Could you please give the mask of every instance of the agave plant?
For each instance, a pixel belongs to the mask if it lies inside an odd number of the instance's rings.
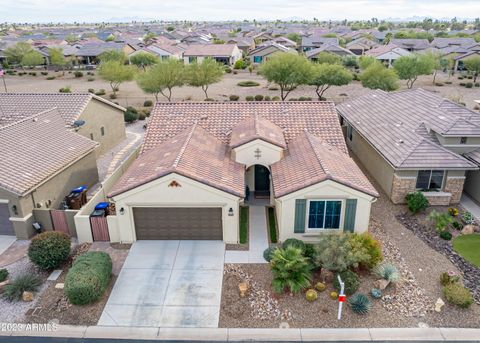
[[[394,283],[400,280],[400,274],[397,269],[393,264],[389,263],[384,263],[382,264],[377,266],[374,270],[374,274],[380,278],[381,278],[389,282]]]
[[[371,296],[376,299],[378,299],[382,297],[382,293],[380,289],[376,288],[373,288],[371,291]]]
[[[353,312],[360,314],[364,314],[368,313],[371,308],[371,303],[367,296],[363,294],[357,293],[348,299],[348,303],[351,308]]]

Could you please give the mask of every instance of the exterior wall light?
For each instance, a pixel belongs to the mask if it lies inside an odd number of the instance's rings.
[[[119,215],[124,215],[125,213],[125,209],[122,207],[121,206],[119,213],[121,214]]]
[[[234,214],[233,208],[229,208],[228,212],[228,216],[233,216]]]

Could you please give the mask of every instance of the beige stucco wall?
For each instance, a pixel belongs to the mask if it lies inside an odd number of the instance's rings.
[[[323,182],[292,193],[280,198],[275,201],[279,232],[279,237],[280,241],[284,241],[289,238],[295,238],[310,241],[314,240],[318,237],[319,233],[343,231],[345,204],[345,199],[357,199],[357,204],[354,231],[359,233],[365,232],[368,228],[370,217],[371,204],[374,198],[368,195],[345,186],[330,180]],[[294,233],[295,209],[295,199],[308,199],[312,200],[317,199],[333,199],[342,201],[342,209],[340,226],[341,230],[313,230],[302,233]],[[308,211],[308,205],[306,210]]]
[[[54,209],[58,208],[65,197],[72,189],[82,185],[89,187],[98,182],[98,172],[96,164],[96,156],[95,151],[93,151],[67,168],[60,172],[44,183],[39,186],[29,194],[23,197],[19,197],[4,190],[0,190],[0,199],[4,199],[9,201],[9,205],[10,213],[17,237],[21,239],[26,239],[32,236],[34,231],[31,225],[35,219],[32,215],[32,211],[35,207],[43,209]],[[17,206],[18,213],[16,216],[11,209],[13,205]],[[49,201],[52,204],[48,205]]]
[[[132,207],[221,207],[223,215],[223,235],[225,243],[238,243],[239,209],[240,198],[190,179],[177,174],[170,174],[162,178],[158,179],[112,198],[117,207],[116,224],[112,224],[112,230],[115,226],[119,232],[111,232],[111,240],[116,238],[123,243],[128,243],[136,240]],[[169,187],[169,184],[174,180],[179,183],[182,187]],[[234,212],[233,216],[228,216],[228,209],[233,208]],[[120,215],[119,210],[123,207],[125,211],[124,215]],[[113,217],[108,219],[109,224],[116,219]]]
[[[239,163],[246,165],[247,168],[253,165],[258,164],[268,167],[272,164],[279,161],[283,156],[283,149],[275,145],[271,144],[259,139],[250,142],[242,145],[232,150],[232,159]],[[260,157],[256,157],[256,151],[258,148],[260,151]]]
[[[119,143],[126,138],[124,118],[123,112],[119,109],[107,104],[93,98],[88,104],[82,113],[79,118],[85,120],[85,124],[76,132],[90,139],[93,134],[93,140],[101,144],[97,150],[97,156],[100,156],[114,147]],[[101,128],[104,127],[104,136],[101,135]]]

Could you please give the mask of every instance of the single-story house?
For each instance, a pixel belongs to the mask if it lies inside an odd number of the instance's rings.
[[[248,53],[248,57],[252,63],[257,64],[262,63],[270,58],[274,54],[279,52],[286,53],[284,52],[296,54],[299,53],[295,50],[276,43],[270,43],[272,44],[264,45],[260,46],[253,50]]]
[[[300,51],[305,52],[315,49],[319,48],[324,44],[338,45],[339,41],[337,37],[333,37],[311,36],[304,36],[302,38]]]
[[[272,43],[280,44],[281,45],[289,48],[296,49],[297,45],[297,43],[283,36],[279,36],[281,37],[276,37],[268,41],[263,42],[261,45],[268,45]]]
[[[423,89],[412,90],[389,93],[377,90],[339,104],[337,108],[345,132],[347,144],[389,197],[393,203],[404,203],[406,195],[415,191],[422,191],[432,205],[450,205],[459,203],[465,182],[465,191],[480,200],[480,182],[474,187],[469,186],[467,173],[473,172],[478,177],[478,167],[480,160],[470,155],[480,150],[480,114]]]
[[[281,242],[292,237],[312,241],[322,232],[354,231],[363,233],[368,228],[371,204],[378,197],[378,193],[348,154],[333,102],[265,102],[227,102],[223,103],[158,103],[153,110],[140,155],[118,181],[108,195],[117,208],[117,215],[109,218],[110,238],[120,242],[131,242],[141,239],[204,239],[223,240],[227,243],[239,243],[239,207],[262,199],[275,209]]]
[[[353,52],[338,45],[327,44],[323,44],[320,48],[313,49],[306,52],[306,57],[312,61],[316,61],[319,54],[322,53],[328,53],[340,56],[340,57],[349,56],[355,56]]]
[[[196,62],[201,62],[205,58],[211,58],[215,60],[220,63],[227,65],[234,65],[236,61],[242,59],[242,51],[238,48],[236,44],[196,44],[194,45],[189,45],[184,52],[183,57],[185,64],[188,64]]]
[[[474,38],[462,37],[437,37],[433,39],[433,41],[429,44],[433,47],[438,49],[442,49],[448,47],[454,46],[459,47],[466,47],[474,45],[476,43]]]
[[[27,239],[34,234],[33,222],[42,221],[33,214],[34,210],[60,209],[65,197],[73,189],[80,186],[91,186],[98,181],[98,176],[95,149],[99,144],[65,127],[65,121],[60,114],[58,108],[52,108],[0,126],[0,159],[1,163],[0,184],[0,235],[15,235],[21,239]]]
[[[463,54],[457,55],[459,56],[454,57],[454,70],[463,70],[465,69],[464,62],[467,60],[474,58],[478,58],[480,55],[480,50],[472,50]]]
[[[0,93],[0,127],[4,126],[49,109],[56,108],[66,126],[73,130],[78,134],[88,138],[100,144],[96,152],[99,156],[110,150],[126,138],[124,118],[124,108],[98,96],[88,93]]]
[[[180,60],[183,59],[183,55],[184,49],[179,46],[175,45],[163,44],[154,43],[132,53],[128,57],[129,59],[137,54],[142,53],[147,53],[157,57],[163,60],[167,59],[172,58]]]
[[[409,55],[410,52],[393,44],[386,45],[382,45],[365,52],[365,55],[374,57],[386,65],[391,66],[395,60],[403,56]]]
[[[370,50],[379,46],[380,45],[376,42],[366,37],[362,37],[357,39],[346,44],[346,48],[356,55],[363,55],[366,51]]]
[[[420,52],[427,49],[431,47],[429,41],[426,39],[410,39],[406,38],[408,39],[392,39],[389,44],[393,44],[401,48],[410,52]]]
[[[99,61],[99,56],[104,52],[112,50],[119,51],[123,51],[126,57],[137,50],[130,45],[126,43],[122,42],[104,42],[102,43],[93,43],[82,45],[78,50],[76,54],[78,60],[80,64],[97,64]]]

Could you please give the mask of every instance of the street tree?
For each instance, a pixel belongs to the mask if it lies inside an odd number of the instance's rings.
[[[116,93],[121,83],[133,80],[136,70],[135,66],[126,65],[119,61],[112,60],[110,61],[102,61],[98,69],[98,73],[100,77],[106,81],[108,81],[113,92],[113,95],[116,96]]]
[[[98,57],[101,62],[113,61],[117,61],[123,63],[125,63],[126,59],[125,53],[123,51],[119,50],[115,50],[111,49],[112,50],[107,50],[101,53]]]
[[[429,75],[433,73],[434,67],[434,61],[426,55],[411,54],[409,55],[403,56],[397,59],[393,64],[395,70],[400,79],[407,80],[407,88],[411,89],[413,85],[420,75]]]
[[[65,58],[62,48],[49,48],[48,51],[50,58],[50,63],[55,66],[62,69],[63,74],[63,76],[65,72],[64,69],[67,64],[67,60]]]
[[[37,51],[33,50],[24,55],[21,60],[20,64],[24,67],[28,66],[31,67],[38,66],[44,64],[44,60],[43,56]]]
[[[170,103],[172,95],[172,89],[175,87],[180,87],[184,85],[186,81],[185,67],[182,62],[174,59],[168,59],[157,64],[147,69],[146,72],[142,73],[137,76],[137,83],[144,92],[154,95],[157,102],[158,102],[158,95],[162,94]]]
[[[195,62],[188,66],[186,72],[186,76],[187,84],[194,87],[201,87],[201,88],[205,95],[206,99],[208,99],[208,89],[211,84],[221,81],[224,71],[224,67],[211,58],[204,58],[201,63]]]
[[[20,64],[23,58],[26,54],[31,52],[34,51],[31,45],[25,42],[19,42],[14,45],[10,47],[6,48],[4,52],[7,59],[8,63],[13,64]]]
[[[145,71],[147,67],[151,66],[157,63],[158,63],[159,59],[155,56],[149,53],[145,52],[140,52],[130,57],[130,62],[138,67],[143,69]]]
[[[465,66],[468,71],[473,74],[473,82],[476,82],[478,75],[479,77],[480,71],[480,57],[473,57],[465,60],[464,63]]]
[[[319,100],[324,100],[323,93],[332,86],[340,86],[349,84],[353,78],[352,74],[344,67],[340,65],[332,64],[334,65],[326,64],[321,64],[313,66],[313,76],[312,80],[310,84],[316,87],[315,90]]]
[[[425,53],[426,58],[430,58],[433,68],[433,77],[432,84],[435,84],[436,80],[437,73],[440,71],[446,70],[450,67],[450,62],[439,53],[437,52],[430,51]]]

